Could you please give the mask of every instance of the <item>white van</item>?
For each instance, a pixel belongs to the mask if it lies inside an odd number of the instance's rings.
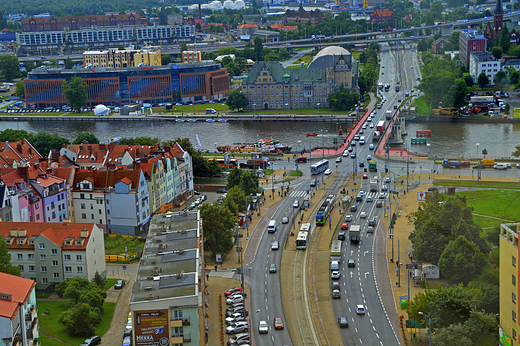
[[[269,234],[270,233],[274,233],[276,230],[276,220],[270,220],[267,228]]]
[[[335,271],[339,270],[339,262],[337,261],[331,261],[331,265],[330,267],[331,271]]]
[[[206,114],[215,114],[217,113],[215,109],[209,108],[206,109]]]
[[[507,169],[507,164],[503,163],[498,163],[494,165],[494,169]]]
[[[365,136],[361,136],[359,142],[360,145],[364,145],[365,143]]]

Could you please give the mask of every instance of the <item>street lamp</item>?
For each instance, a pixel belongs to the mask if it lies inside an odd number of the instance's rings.
[[[398,272],[398,287],[400,287],[400,268],[401,264],[400,259],[400,246],[399,237],[395,236],[394,234],[390,234],[390,237],[396,237],[398,241],[398,258],[397,262]]]
[[[320,103],[317,103],[318,111],[318,115],[320,115]]]
[[[222,109],[224,115],[224,108],[225,104],[223,102],[222,105]]]
[[[257,103],[253,104],[254,110],[254,118],[256,115],[256,104]]]
[[[479,157],[479,147],[480,143],[476,143],[477,149],[477,161]]]
[[[427,315],[422,312],[418,312],[418,314],[428,318],[429,320],[429,346],[431,346],[431,317]]]
[[[428,151],[428,159],[430,157],[431,151],[431,144],[429,143],[427,143]]]
[[[260,309],[257,309],[254,313],[249,316],[249,338],[251,341],[251,317],[260,312]]]
[[[288,103],[285,103],[286,111],[286,116],[288,113]]]

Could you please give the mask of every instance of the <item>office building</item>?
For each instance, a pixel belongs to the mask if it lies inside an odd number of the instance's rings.
[[[181,54],[181,59],[182,63],[191,63],[198,62],[202,61],[202,55],[200,51],[183,51]]]
[[[492,54],[485,52],[477,52],[475,53],[471,53],[470,56],[469,72],[472,77],[475,84],[477,84],[478,76],[483,72],[489,79],[489,84],[495,84],[494,80],[496,73],[501,70],[501,61],[495,58]]]
[[[480,52],[486,52],[487,44],[487,40],[484,35],[480,34],[474,29],[470,29],[466,30],[462,30],[459,35],[459,55],[465,66],[469,68],[470,62],[470,57],[471,53]]]
[[[115,49],[110,49],[103,51],[87,51],[83,53],[83,63],[84,67],[90,66],[95,67],[122,68],[131,67],[154,66],[162,66],[161,55],[161,50],[156,48],[146,48],[137,50],[137,49],[128,48],[123,50]]]

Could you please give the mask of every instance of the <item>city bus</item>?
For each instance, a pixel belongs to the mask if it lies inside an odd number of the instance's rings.
[[[331,260],[338,261],[342,260],[341,259],[341,251],[342,241],[338,240],[334,240],[332,243],[331,248]]]
[[[322,160],[310,166],[311,175],[315,175],[319,174],[323,172],[329,168],[329,161],[327,160]]]
[[[298,234],[296,241],[296,248],[299,250],[305,250],[307,246],[307,242],[309,234],[308,232],[300,231]]]
[[[301,225],[300,232],[310,232],[311,227],[311,223],[304,223]]]

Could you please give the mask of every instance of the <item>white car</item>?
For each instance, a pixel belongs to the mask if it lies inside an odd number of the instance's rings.
[[[271,247],[273,251],[276,250],[280,249],[279,248],[279,243],[278,241],[274,241],[272,244],[272,247]]]
[[[244,302],[244,297],[243,297],[239,295],[231,298],[228,298],[226,301],[227,305],[236,304],[236,303],[240,303]]]
[[[293,207],[296,208],[300,207],[299,206],[299,201],[297,200],[296,199],[293,203]]]
[[[333,172],[332,171],[331,169],[327,169],[324,173],[325,175],[329,175]]]
[[[369,145],[369,150],[374,150],[374,145],[372,144]]]
[[[337,159],[336,157],[336,163],[338,163],[342,162],[342,157],[338,157]],[[347,151],[347,155],[348,157],[348,153]]]
[[[374,128],[374,124],[372,122],[369,126],[370,128]]]
[[[366,211],[365,213],[364,211],[360,213],[360,218],[361,218],[365,219],[367,216]]]
[[[349,156],[349,152],[351,149],[350,147],[349,149],[344,151],[342,155],[344,157],[348,157]]]
[[[356,309],[355,307],[356,312],[358,315],[365,314],[365,310],[364,305],[356,305]]]
[[[351,222],[352,220],[352,216],[350,215],[346,215],[344,221],[347,222]]]
[[[258,327],[259,333],[268,333],[268,326],[266,321],[259,321],[259,325]]]

